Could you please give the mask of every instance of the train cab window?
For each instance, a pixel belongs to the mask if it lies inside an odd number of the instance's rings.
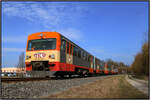
[[[56,49],[56,38],[46,38],[48,39],[43,39],[29,40],[28,42],[28,46],[27,50],[29,51],[34,50],[45,50]]]
[[[61,42],[61,49],[64,53],[66,50],[66,42],[67,41],[63,40]]]
[[[69,53],[69,43],[67,41],[67,53]]]

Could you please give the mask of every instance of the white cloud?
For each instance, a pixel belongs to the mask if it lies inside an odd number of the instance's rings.
[[[2,48],[2,52],[25,52],[26,49],[24,48]]]
[[[55,28],[59,27],[59,26],[64,24],[67,23],[71,23],[75,22],[80,18],[84,16],[84,11],[88,10],[87,9],[86,7],[82,7],[78,5],[70,3],[37,3],[13,3],[15,4],[9,3],[3,3],[3,7],[2,12],[7,15],[10,16],[15,16],[24,18],[28,20],[28,21],[32,21],[37,23],[38,22],[42,24],[46,27],[48,28],[52,27],[52,29]]]
[[[62,3],[58,2],[56,3],[52,2],[46,3],[11,3],[5,2],[7,3],[3,3],[2,9],[2,13],[8,16],[13,16],[23,18],[32,23],[36,23],[39,24],[43,26],[50,31],[57,31],[61,33],[65,36],[72,39],[77,39],[77,40],[81,38],[82,36],[82,31],[81,33],[78,29],[70,28],[67,27],[67,29],[64,27],[67,25],[72,25],[75,23],[79,23],[79,20],[84,17],[88,10],[88,8],[87,7],[76,4],[71,3]],[[8,38],[4,39],[4,42],[9,41],[17,42],[18,41],[23,42],[23,40],[17,40],[14,38]]]
[[[27,39],[27,36],[9,36],[5,37],[2,37],[2,44],[3,42],[6,43],[26,43]]]
[[[82,32],[76,29],[70,28],[66,29],[60,29],[58,32],[70,39],[73,40],[80,40],[82,37]]]

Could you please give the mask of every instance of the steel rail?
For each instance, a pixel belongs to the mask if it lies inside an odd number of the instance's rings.
[[[52,78],[1,78],[1,82],[14,82],[27,81],[35,81],[46,80],[50,80]]]

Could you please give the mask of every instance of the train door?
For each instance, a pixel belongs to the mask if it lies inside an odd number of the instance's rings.
[[[96,68],[96,69],[100,71],[100,62],[97,58],[96,62],[97,61],[96,65],[97,63]]]
[[[94,72],[96,70],[95,61],[95,55],[93,58],[93,64]]]
[[[93,66],[94,72],[96,70],[95,67],[95,57],[93,57]]]
[[[105,70],[105,63],[103,62],[101,62],[101,68],[103,74]]]
[[[108,73],[108,64],[105,63],[104,67],[104,71],[107,75]]]
[[[114,71],[114,65],[112,65],[112,71],[111,69],[113,75]]]
[[[68,41],[67,43],[67,47],[66,47],[67,49],[66,60],[67,65],[68,63],[67,70],[70,71],[71,66],[73,63],[73,47]]]
[[[90,67],[93,68],[93,58],[90,54],[91,61],[90,59],[91,65]]]
[[[61,48],[60,53],[61,57],[60,55],[60,60],[62,63],[66,63],[66,41],[65,40],[61,40]]]
[[[69,58],[68,61],[69,59],[69,64],[73,64],[73,45],[71,43],[69,46],[70,50],[69,48]]]

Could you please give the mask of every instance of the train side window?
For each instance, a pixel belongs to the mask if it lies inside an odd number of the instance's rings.
[[[73,46],[71,44],[70,46],[70,54],[72,55],[73,50],[72,52],[72,50]]]
[[[61,42],[61,49],[64,53],[66,50],[66,42],[67,41],[63,40]]]
[[[76,52],[76,56],[78,56],[78,49],[79,48],[75,47],[76,49],[75,48]]]
[[[87,53],[86,59],[88,62],[88,55]]]
[[[87,60],[89,63],[89,58],[88,60],[89,56],[88,54],[87,56]]]
[[[81,58],[81,50],[78,50],[78,57]]]
[[[84,60],[86,60],[86,53],[84,51]]]
[[[83,59],[83,51],[81,49],[81,59]]]
[[[73,46],[73,56],[74,54],[75,46]]]
[[[69,53],[69,43],[67,41],[67,53]]]
[[[84,51],[83,56],[84,61],[85,60],[85,56],[86,56]]]
[[[73,47],[73,56],[77,56],[75,54],[75,47]]]
[[[84,58],[84,51],[82,51],[82,56],[81,54],[83,60]]]
[[[86,53],[84,51],[83,57],[84,55],[83,59],[86,60]]]
[[[88,57],[88,61],[91,62],[90,55]]]
[[[78,51],[79,51],[77,47],[75,47],[76,52],[76,56],[78,56]]]
[[[83,59],[86,60],[86,54],[87,53],[83,52]]]
[[[88,54],[86,52],[86,61],[88,61]]]
[[[97,59],[95,59],[95,64],[97,67]]]
[[[73,50],[73,56],[77,56],[74,54],[76,54],[75,47],[74,45]]]
[[[73,55],[76,56],[77,56],[77,50],[75,46],[73,48]]]

